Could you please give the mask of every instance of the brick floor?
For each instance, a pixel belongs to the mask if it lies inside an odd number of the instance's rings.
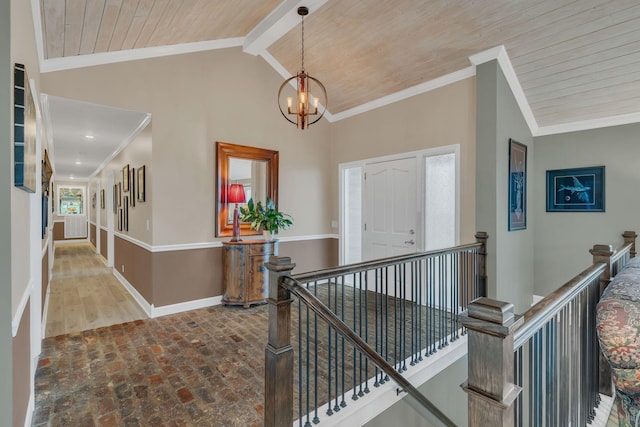
[[[247,309],[217,306],[154,319],[143,320],[45,339],[36,374],[36,408],[33,426],[262,426],[264,375],[264,351],[267,335],[267,305]]]

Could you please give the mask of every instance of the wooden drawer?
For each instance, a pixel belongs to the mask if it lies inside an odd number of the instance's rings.
[[[262,254],[267,255],[271,255],[273,252],[273,242],[266,242],[268,243],[251,245],[250,248],[250,253],[253,255],[260,255]]]

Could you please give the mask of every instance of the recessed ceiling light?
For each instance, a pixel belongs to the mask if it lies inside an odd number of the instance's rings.
[[[81,163],[81,161],[76,161],[75,163],[76,165],[80,165]]]
[[[70,176],[70,180],[73,180],[75,178],[72,176]]]
[[[95,138],[94,135],[87,134],[86,136],[85,134],[85,138],[89,139],[93,139]]]

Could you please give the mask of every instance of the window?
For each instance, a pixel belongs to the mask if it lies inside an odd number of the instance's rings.
[[[80,215],[84,214],[84,187],[58,186],[58,215],[62,216],[69,215]]]
[[[456,153],[445,153],[447,154],[428,155],[424,157],[425,181],[425,201],[424,212],[425,236],[424,234],[425,250],[435,250],[455,246],[457,233],[456,228],[457,219],[456,208],[457,193],[456,172]]]

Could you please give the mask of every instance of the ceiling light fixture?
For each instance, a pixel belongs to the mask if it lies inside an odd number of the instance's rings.
[[[302,54],[301,69],[297,75],[291,77],[284,81],[280,87],[278,94],[278,103],[281,114],[290,122],[296,125],[297,128],[303,129],[319,121],[323,116],[326,110],[328,100],[326,90],[323,84],[317,79],[312,77],[305,71],[304,64],[304,16],[308,15],[309,11],[307,7],[302,6],[298,8],[297,14],[301,16],[302,28]],[[294,107],[292,97],[286,98],[286,114],[283,108],[282,95],[283,89],[295,78],[297,84],[296,97],[296,103]],[[312,81],[316,85],[319,90],[314,98],[311,93],[311,85]],[[291,114],[296,116],[295,121],[290,118]],[[322,96],[322,99],[318,98],[318,94]],[[318,111],[320,106],[321,112]]]
[[[94,135],[87,134],[86,136],[85,134],[85,138],[88,139],[93,139],[95,138]]]
[[[75,161],[76,166],[77,165],[80,165],[81,163],[81,161]]]

